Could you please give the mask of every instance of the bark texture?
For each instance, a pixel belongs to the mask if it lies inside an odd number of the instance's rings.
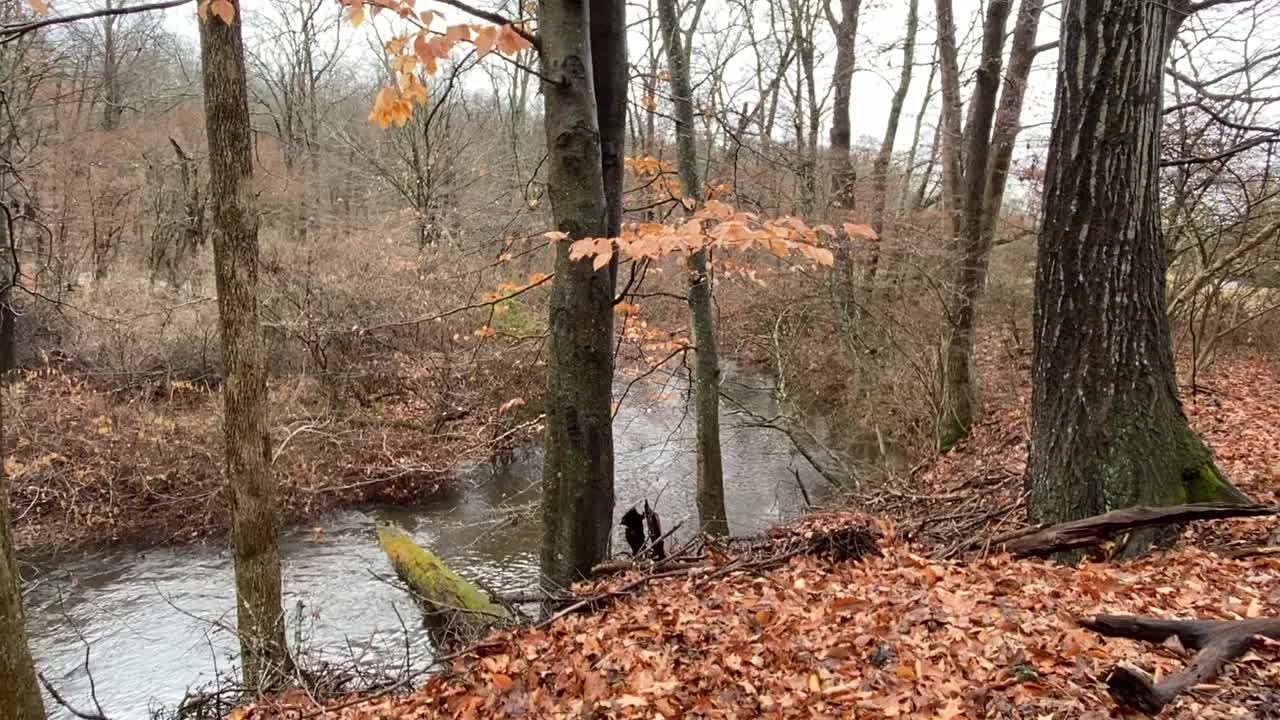
[[[1069,0],[1063,8],[1059,69],[1036,271],[1031,445],[1026,480],[1029,516],[1035,523],[1074,520],[1133,505],[1166,505],[1246,500],[1221,474],[1202,440],[1190,429],[1178,399],[1166,306],[1166,254],[1159,219],[1158,154],[1167,9],[1164,4],[1108,0]],[[1125,554],[1143,553],[1162,534],[1158,528],[1130,535]]]
[[[1000,76],[1006,22],[1012,0],[991,0],[987,6],[980,60],[976,75],[965,138],[966,146],[962,158],[956,158],[954,150],[948,153],[954,168],[963,163],[964,170],[960,180],[963,192],[954,187],[947,193],[952,202],[960,201],[962,210],[955,222],[962,234],[959,240],[960,249],[954,284],[955,301],[951,311],[951,328],[946,355],[942,446],[948,446],[967,432],[978,411],[977,381],[974,360],[977,303],[985,283],[990,245],[989,238],[982,233],[988,159]],[[959,120],[958,108],[944,103],[944,108],[951,107],[947,133],[955,145],[953,131]],[[944,85],[945,89],[948,63],[944,63]]]
[[[12,305],[13,297],[13,288],[16,284],[18,267],[16,247],[16,239],[12,237],[12,216],[7,206],[0,204],[0,383],[9,381],[9,372],[16,367],[16,345],[17,313]],[[9,156],[7,152],[0,155],[0,160]]]
[[[885,240],[885,216],[888,200],[888,190],[889,170],[904,104],[911,85],[915,45],[918,26],[918,10],[919,0],[909,0],[906,35],[903,42],[903,62],[898,83],[892,101],[883,139],[873,167],[873,202],[872,225],[878,236],[867,271],[868,278],[874,279],[879,263],[879,244]],[[908,173],[914,160],[913,156],[908,162]],[[911,152],[914,157],[915,148],[914,144]],[[917,122],[917,140],[919,126]]]
[[[27,640],[20,590],[20,582],[11,531],[11,520],[7,478],[0,462],[0,679],[0,718],[7,720],[44,720],[45,716],[41,694]],[[3,447],[3,407],[0,405],[0,447]]]
[[[608,213],[607,222],[607,236],[612,237],[620,234],[623,211],[622,198],[626,144],[626,118],[628,77],[625,4],[625,0],[590,0],[590,28],[593,83],[597,104],[597,122],[600,135],[603,184]]]
[[[252,165],[252,145],[241,28],[240,6],[231,24],[211,15],[200,27],[210,177],[209,192],[223,360],[226,371],[223,391],[226,474],[232,497],[232,539],[237,592],[237,622],[244,682],[250,689],[261,690],[282,684],[291,668],[281,600],[281,574],[278,547],[278,523],[270,469],[271,453],[267,421],[267,372],[258,315],[258,221]]]
[[[592,566],[603,560],[609,552],[614,498],[613,479],[614,462],[611,421],[612,347],[613,320],[610,269],[593,270],[591,260],[570,261],[568,241],[557,245],[551,304],[542,514],[543,523],[542,574],[547,585],[564,585],[589,576]],[[549,194],[557,228],[574,239],[607,236],[609,213],[605,193],[590,40],[589,9],[581,0],[541,0],[538,13],[542,43],[543,85]]]
[[[719,421],[720,365],[712,295],[713,278],[709,263],[708,250],[690,253],[687,264],[689,286],[687,295],[693,339],[695,344],[694,391],[696,426],[696,497],[701,531],[713,535],[728,535],[728,527],[723,485],[723,473]],[[677,141],[677,164],[685,195],[699,205],[703,202],[702,182],[698,169],[693,107],[688,62],[684,51],[675,0],[657,0],[659,19],[670,68]]]
[[[832,89],[834,98],[830,139],[832,163],[832,189],[833,203],[841,209],[854,209],[856,202],[854,187],[856,177],[851,158],[851,118],[852,80],[856,63],[856,39],[860,12],[861,0],[839,0],[841,15],[837,20],[830,8],[830,0],[825,0],[824,8],[836,39],[836,53],[832,78]]]

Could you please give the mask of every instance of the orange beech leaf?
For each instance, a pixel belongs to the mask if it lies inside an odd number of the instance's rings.
[[[45,0],[29,0],[32,9],[38,16],[47,16],[48,12],[48,6]]]
[[[234,21],[236,12],[235,7],[230,0],[212,0],[210,10],[228,25]]]

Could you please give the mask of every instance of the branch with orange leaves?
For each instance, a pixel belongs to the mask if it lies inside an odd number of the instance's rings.
[[[723,202],[710,199],[685,221],[667,224],[651,223],[631,223],[624,225],[621,235],[615,238],[584,238],[571,243],[570,259],[592,258],[595,269],[603,268],[617,252],[633,259],[659,258],[674,254],[691,253],[710,248],[722,248],[741,251],[758,247],[783,258],[795,252],[823,266],[833,266],[834,254],[820,242],[820,232],[833,240],[839,237],[838,231],[830,225],[809,226],[798,218],[790,216],[774,219],[764,219],[753,213],[740,211]],[[845,233],[851,236],[859,235],[861,226],[844,224]],[[564,233],[550,233],[552,239],[566,239]]]

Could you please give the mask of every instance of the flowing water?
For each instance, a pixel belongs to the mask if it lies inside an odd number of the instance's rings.
[[[54,562],[31,561],[24,567],[28,629],[38,667],[64,698],[79,708],[93,708],[93,694],[112,720],[148,718],[153,707],[175,704],[187,689],[209,682],[219,673],[234,672],[234,587],[230,555],[223,547],[186,546],[152,549],[112,548]],[[478,465],[467,472],[453,491],[419,508],[347,510],[322,519],[315,527],[291,528],[281,536],[285,598],[291,640],[334,660],[357,657],[367,664],[423,662],[432,652],[411,599],[385,580],[390,571],[372,535],[376,521],[394,521],[462,573],[497,591],[519,591],[536,585],[539,534],[537,506],[541,464],[539,451],[526,450],[500,466]],[[617,515],[644,498],[654,502],[667,530],[683,522],[675,537],[688,536],[696,524],[693,482],[693,422],[679,387],[637,398],[633,390],[615,420]],[[722,422],[727,505],[732,532],[747,535],[803,511],[805,501],[794,470],[816,503],[827,488],[774,430],[747,427],[738,416],[726,412]],[[753,377],[726,383],[726,390],[760,414],[772,414],[770,391]],[[52,719],[72,715],[48,701]],[[623,546],[618,532],[614,548]]]

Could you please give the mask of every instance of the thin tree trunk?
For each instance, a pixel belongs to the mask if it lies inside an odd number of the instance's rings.
[[[45,716],[41,694],[27,640],[18,571],[12,534],[8,483],[3,464],[0,462],[0,679],[0,718],[7,720],[43,720]],[[8,214],[0,211],[0,246],[7,255],[8,241]],[[3,400],[0,396],[0,451],[3,447]],[[7,307],[8,293],[6,289],[2,300]],[[6,287],[10,280],[6,277],[0,280]]]
[[[852,210],[856,205],[854,186],[856,175],[851,158],[851,124],[850,109],[852,94],[852,80],[856,63],[856,40],[861,0],[840,0],[841,17],[837,20],[831,10],[831,0],[824,0],[824,8],[835,39],[836,54],[832,79],[834,100],[830,138],[832,165],[832,201],[837,208]],[[912,18],[916,0],[912,0]]]
[[[1012,0],[989,0],[984,24],[981,59],[977,70],[966,139],[968,143],[963,159],[964,164],[961,237],[954,291],[955,302],[951,310],[951,329],[946,352],[944,404],[939,445],[947,448],[967,432],[978,411],[977,381],[974,360],[977,302],[985,284],[990,242],[982,233],[987,169],[992,127],[999,85],[1006,22]],[[948,194],[956,201],[955,190]]]
[[[937,50],[941,79],[942,105],[939,130],[941,144],[943,209],[947,219],[946,228],[948,241],[958,243],[962,233],[963,201],[963,177],[961,117],[962,113],[958,57],[955,27],[951,0],[936,0]]]
[[[122,95],[120,86],[119,71],[120,65],[115,34],[117,18],[109,15],[103,19],[103,105],[102,126],[103,130],[112,130],[117,128],[122,114]],[[108,0],[103,6],[108,10],[113,9],[112,0]]]
[[[709,264],[709,253],[705,249],[690,254],[688,258],[689,287],[687,295],[695,346],[694,385],[696,427],[696,496],[701,531],[713,535],[728,535],[728,527],[723,485],[723,474],[719,422],[720,365],[712,297],[713,277]],[[659,20],[670,67],[677,143],[677,163],[685,195],[700,206],[703,200],[702,184],[697,164],[694,116],[687,56],[683,48],[675,0],[657,0]]]
[[[17,281],[17,259],[14,249],[18,243],[9,235],[12,225],[12,216],[7,205],[0,207],[0,384],[9,381],[9,372],[16,367],[16,344],[17,314],[12,305],[12,290]],[[9,157],[6,146],[6,152],[0,155],[0,159]],[[0,171],[0,181],[4,180],[4,173]]]
[[[903,64],[897,88],[893,97],[883,139],[873,167],[873,202],[872,225],[878,236],[867,270],[867,279],[874,279],[878,268],[880,252],[879,248],[884,239],[885,216],[888,196],[888,176],[902,111],[911,83],[915,43],[918,24],[918,0],[910,0],[907,19],[907,29],[903,47]]]
[[[608,555],[612,529],[614,460],[611,421],[612,346],[613,322],[609,268],[593,269],[591,260],[570,261],[568,241],[557,243],[551,306],[542,511],[543,533],[541,564],[545,583],[563,586],[589,575],[591,568]],[[543,73],[550,80],[543,82],[549,194],[556,226],[572,240],[607,236],[609,209],[605,194],[590,41],[588,7],[574,0],[539,0],[539,12]]]
[[[1160,221],[1158,170],[1167,7],[1160,3],[1138,3],[1127,0],[1068,0],[1063,9],[1059,68],[1036,271],[1031,444],[1026,478],[1029,517],[1036,523],[1078,519],[1129,506],[1248,500],[1219,472],[1202,440],[1190,429],[1178,398],[1165,299],[1166,255]],[[1131,533],[1121,553],[1140,554],[1167,533],[1150,530]]]
[[[1012,38],[1009,63],[1005,76],[992,133],[990,161],[987,168],[982,220],[982,232],[987,248],[991,246],[1000,214],[1016,140],[1021,128],[1021,116],[1027,82],[1035,54],[1034,47],[1044,0],[1021,0]]]
[[[906,171],[902,186],[902,196],[901,203],[903,207],[913,207],[911,200],[912,196],[911,185],[915,170],[916,161],[925,118],[934,93],[934,82],[937,71],[937,48],[935,43],[933,58],[930,63],[930,72],[926,84],[923,99],[915,121],[911,147],[909,151],[906,166]]]
[[[226,376],[223,389],[226,474],[232,497],[232,537],[237,593],[237,616],[243,678],[247,687],[258,691],[284,683],[291,668],[281,600],[281,575],[278,545],[279,524],[270,470],[271,451],[267,421],[267,372],[258,317],[258,223],[253,175],[251,139],[241,27],[242,10],[239,6],[230,25],[212,15],[200,27],[210,174],[209,189],[222,348]]]
[[[620,234],[623,214],[623,192],[626,138],[627,89],[629,80],[627,58],[625,0],[590,0],[590,27],[594,90],[597,103],[597,122],[599,127],[602,164],[602,177],[607,208],[606,237],[615,237]],[[618,260],[616,254],[610,261],[610,292],[616,292]]]

